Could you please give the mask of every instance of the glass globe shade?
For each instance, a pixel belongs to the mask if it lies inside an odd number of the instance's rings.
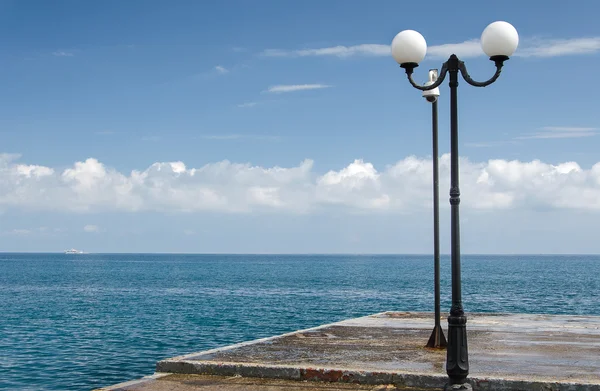
[[[397,34],[392,41],[391,49],[393,58],[400,64],[409,63],[417,63],[417,64],[423,60],[426,54],[427,46],[425,39],[421,34],[413,30],[404,30]]]
[[[488,25],[484,30],[481,36],[481,43],[483,51],[490,57],[497,56],[505,56],[510,57],[515,51],[518,45],[519,37],[516,29],[509,23],[502,21],[497,21]]]

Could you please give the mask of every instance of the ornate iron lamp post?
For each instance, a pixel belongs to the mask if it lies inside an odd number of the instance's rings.
[[[432,149],[433,171],[433,223],[434,231],[434,294],[435,298],[434,303],[434,328],[428,341],[426,347],[431,348],[443,349],[447,346],[447,342],[440,324],[440,260],[439,233],[439,209],[438,150],[438,107],[439,87],[434,88],[434,89],[423,91],[423,96],[428,102],[432,104]],[[429,72],[429,81],[425,84],[426,86],[434,84],[438,77],[438,69],[431,69]]]
[[[460,201],[459,178],[458,127],[457,89],[459,72],[468,84],[478,87],[484,87],[493,83],[500,75],[503,64],[514,52],[518,45],[518,33],[512,25],[506,22],[498,21],[487,26],[483,32],[481,38],[482,49],[496,65],[496,72],[489,80],[482,82],[477,82],[470,77],[463,62],[454,54],[443,64],[438,80],[431,84],[423,86],[416,84],[412,78],[413,71],[424,58],[427,50],[427,45],[423,35],[413,30],[405,30],[397,34],[392,43],[392,55],[405,71],[409,81],[412,86],[422,91],[432,90],[439,87],[449,72],[450,101],[451,174],[450,202],[451,206],[451,257],[452,279],[452,304],[448,320],[448,340],[446,369],[449,380],[445,390],[468,390],[472,388],[467,381],[469,370],[466,323],[467,318],[463,310],[461,284],[459,205]]]

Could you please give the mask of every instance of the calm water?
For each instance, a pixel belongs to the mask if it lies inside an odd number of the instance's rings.
[[[432,256],[371,256],[137,255],[0,254],[0,389],[23,390],[86,390],[151,374],[159,359],[387,310],[433,310]],[[463,296],[467,311],[600,315],[600,256],[463,256]],[[442,311],[449,309],[449,259],[442,258]]]

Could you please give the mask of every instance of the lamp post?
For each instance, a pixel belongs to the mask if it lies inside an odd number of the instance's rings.
[[[409,81],[412,86],[422,91],[432,90],[438,87],[449,73],[450,99],[451,179],[450,197],[451,211],[451,258],[452,280],[452,304],[448,320],[448,339],[446,369],[449,378],[445,390],[470,390],[471,386],[467,381],[469,370],[466,323],[467,319],[463,309],[461,287],[460,240],[459,207],[460,199],[459,178],[458,131],[458,117],[457,98],[458,76],[459,72],[468,84],[478,87],[484,87],[493,83],[500,75],[503,64],[516,50],[519,40],[517,31],[511,24],[501,21],[489,24],[482,33],[481,40],[482,49],[495,64],[496,72],[489,80],[482,82],[477,82],[470,77],[464,64],[454,53],[442,66],[439,77],[434,83],[424,86],[416,84],[412,78],[413,71],[424,58],[427,50],[427,45],[423,35],[413,30],[404,30],[396,35],[392,43],[392,55],[405,71]]]
[[[428,341],[426,347],[442,349],[447,346],[447,342],[440,324],[440,258],[439,235],[439,207],[438,152],[438,107],[439,87],[432,89],[423,91],[423,96],[428,102],[432,104],[432,149],[433,171],[433,216],[434,238],[434,294],[435,298],[434,305],[434,328]],[[438,69],[431,69],[429,72],[429,81],[425,84],[426,86],[434,84],[438,77]]]

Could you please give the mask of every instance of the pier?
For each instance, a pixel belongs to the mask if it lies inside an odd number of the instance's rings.
[[[433,314],[420,312],[384,312],[266,338],[162,360],[157,363],[155,374],[141,379],[102,388],[98,391],[194,391],[198,390],[249,391],[294,390],[299,391],[324,390],[441,390],[447,380],[445,369],[446,351],[425,348],[433,323]],[[469,381],[475,390],[600,391],[600,316],[508,314],[471,314],[467,323],[469,347],[470,367]]]

